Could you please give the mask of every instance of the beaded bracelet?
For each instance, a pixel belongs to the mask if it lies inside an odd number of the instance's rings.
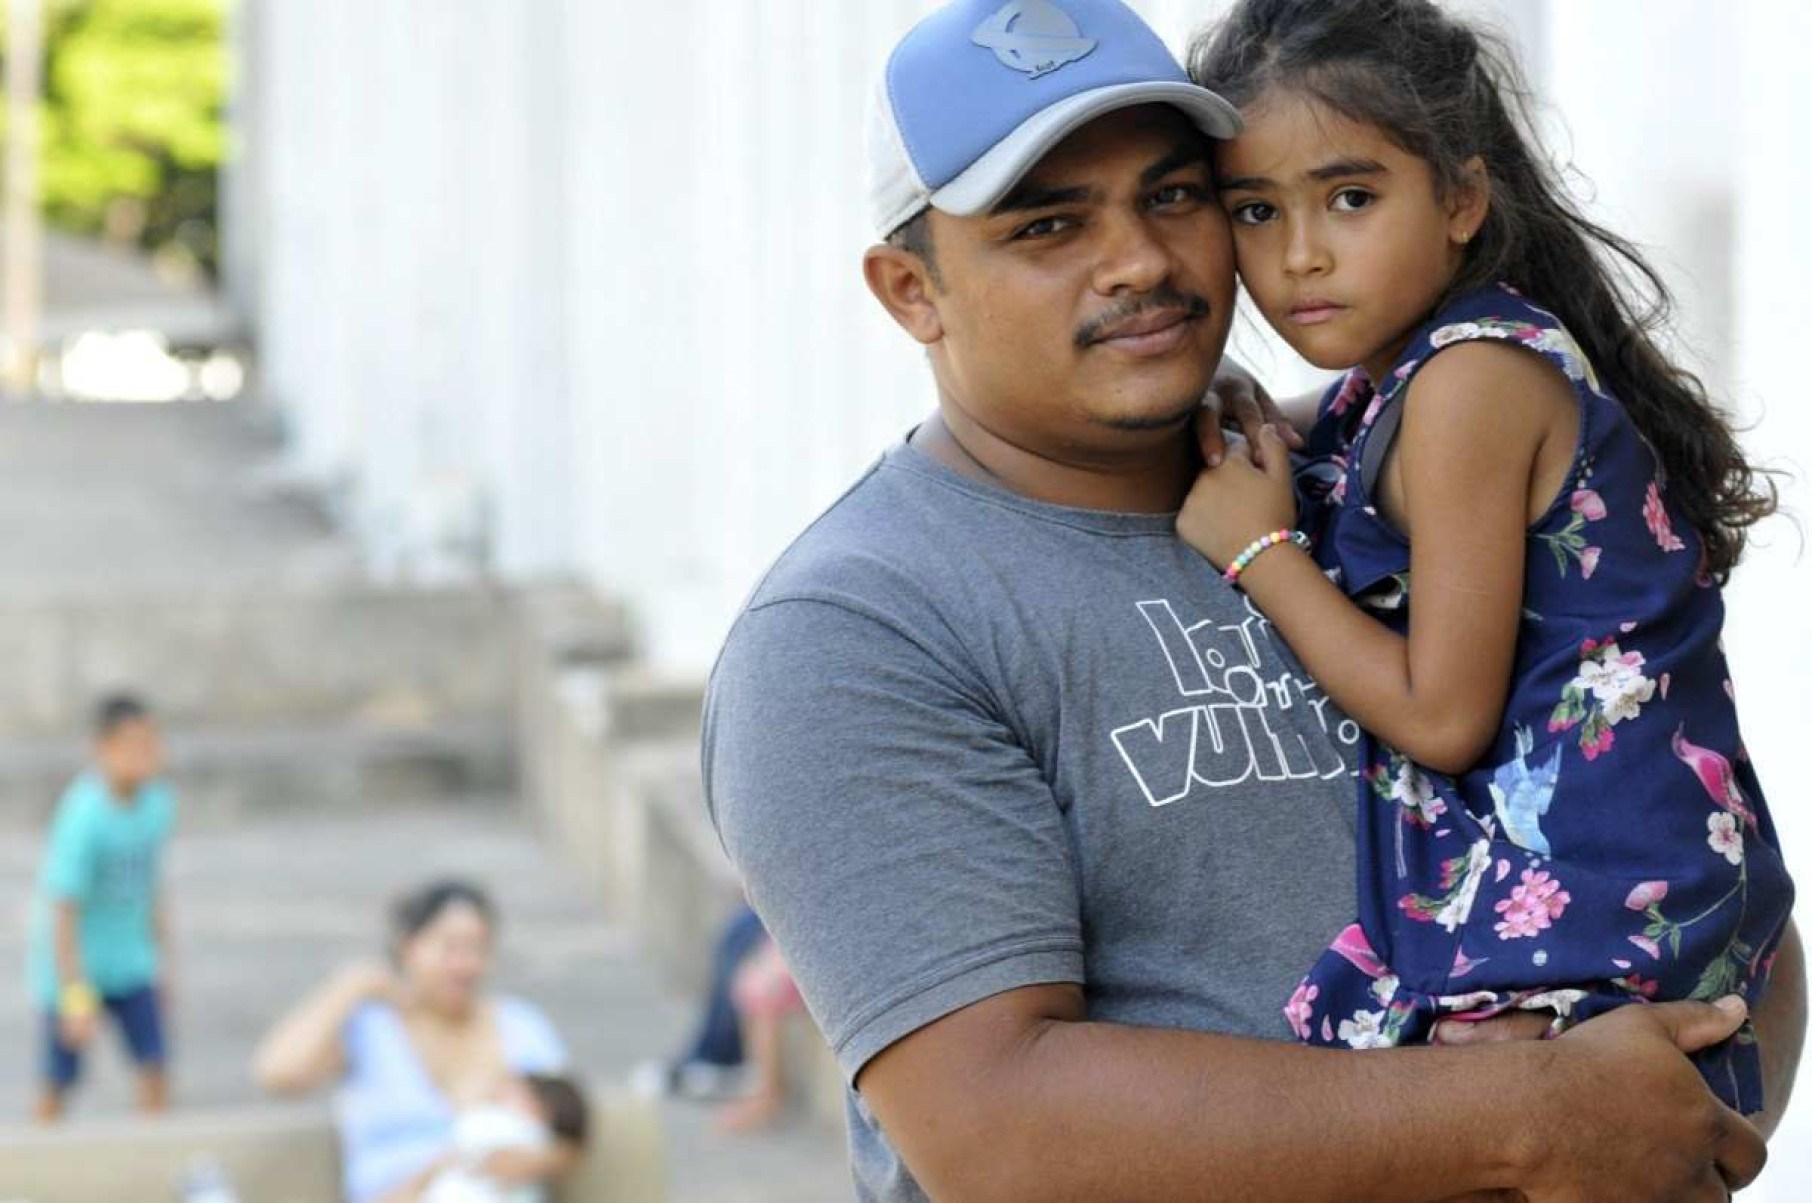
[[[1279,530],[1265,535],[1256,540],[1231,561],[1222,575],[1227,584],[1236,584],[1240,575],[1259,555],[1273,547],[1286,543],[1293,543],[1305,551],[1310,551],[1310,538],[1301,531]]]

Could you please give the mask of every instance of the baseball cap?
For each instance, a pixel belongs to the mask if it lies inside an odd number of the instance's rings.
[[[1243,128],[1236,109],[1220,96],[1195,84],[1156,33],[1132,10],[1117,0],[955,0],[928,16],[907,33],[889,56],[871,111],[868,137],[870,218],[883,238],[930,205],[959,217],[983,213],[1004,197],[1044,156],[1076,129],[1107,113],[1135,105],[1166,103],[1179,109],[1210,137],[1230,138]]]

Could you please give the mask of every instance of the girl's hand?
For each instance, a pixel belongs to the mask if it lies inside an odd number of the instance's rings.
[[[1221,570],[1252,543],[1270,532],[1294,528],[1298,514],[1287,447],[1274,426],[1268,423],[1259,430],[1259,451],[1264,467],[1258,467],[1242,440],[1233,444],[1219,467],[1203,470],[1177,518],[1178,534]]]

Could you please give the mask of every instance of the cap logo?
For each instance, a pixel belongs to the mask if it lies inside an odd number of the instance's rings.
[[[1095,40],[1083,38],[1075,20],[1049,0],[1012,0],[976,29],[972,36],[974,43],[993,51],[1003,65],[1035,79],[1060,69],[1089,55],[1100,44]]]

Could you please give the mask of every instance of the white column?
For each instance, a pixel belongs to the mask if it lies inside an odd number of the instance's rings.
[[[1812,678],[1812,630],[1805,622],[1812,585],[1802,532],[1812,513],[1807,473],[1812,464],[1812,414],[1805,404],[1807,331],[1812,330],[1812,297],[1804,281],[1812,266],[1812,236],[1799,205],[1812,191],[1812,161],[1799,150],[1807,145],[1800,48],[1812,41],[1812,9],[1760,0],[1743,0],[1722,19],[1739,31],[1739,69],[1730,88],[1741,123],[1719,135],[1736,147],[1735,365],[1743,419],[1755,425],[1743,438],[1754,456],[1794,471],[1782,497],[1803,528],[1777,517],[1758,530],[1753,550],[1729,589],[1726,639],[1748,744],[1801,886],[1801,930],[1812,931],[1812,790],[1796,766],[1807,739],[1806,682]],[[1757,1188],[1743,1197],[1762,1203],[1787,1203],[1812,1196],[1812,1107],[1795,1108],[1772,1143],[1771,1163]],[[1690,93],[1707,90],[1696,81]]]
[[[1579,167],[1590,213],[1614,231],[1641,244],[1680,302],[1679,339],[1671,349],[1718,387],[1729,380],[1732,303],[1729,268],[1732,246],[1736,140],[1732,135],[1739,117],[1736,82],[1737,22],[1686,0],[1594,0],[1550,5],[1546,40],[1551,69],[1545,95],[1560,130],[1572,135],[1560,148]]]

